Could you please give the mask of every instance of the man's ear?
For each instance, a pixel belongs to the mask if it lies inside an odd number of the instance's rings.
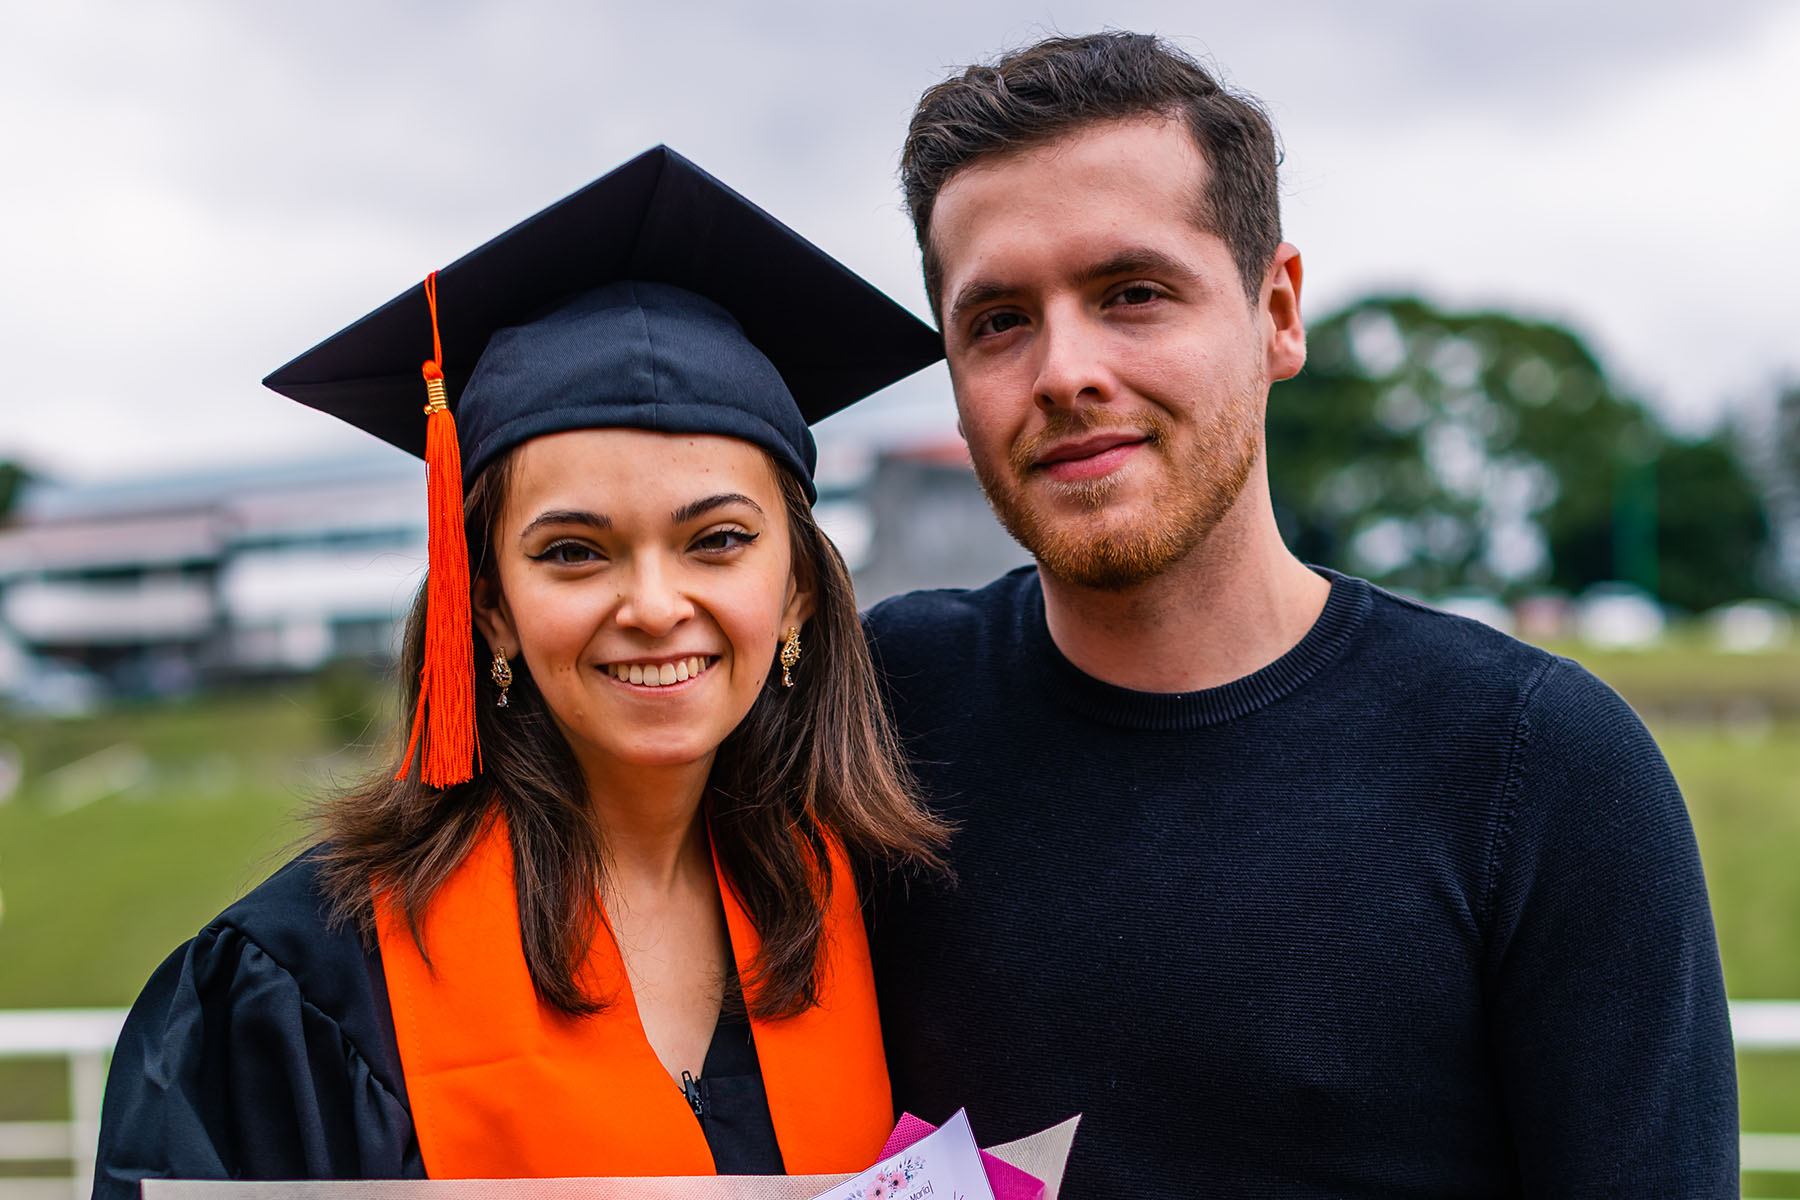
[[[1266,335],[1266,364],[1270,382],[1293,378],[1304,365],[1306,356],[1305,333],[1300,304],[1303,271],[1300,252],[1292,245],[1283,241],[1278,247],[1264,284],[1263,325]]]
[[[483,575],[474,581],[471,591],[472,619],[492,650],[502,651],[515,658],[520,652],[520,642],[504,594],[497,581],[490,575]]]

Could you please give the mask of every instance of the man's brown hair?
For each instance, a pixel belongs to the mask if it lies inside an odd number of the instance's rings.
[[[942,267],[928,233],[933,206],[942,188],[959,171],[984,157],[1039,145],[1093,123],[1152,115],[1184,119],[1209,168],[1196,219],[1201,227],[1223,238],[1233,255],[1247,296],[1254,302],[1280,241],[1276,138],[1267,115],[1253,98],[1229,91],[1188,54],[1153,35],[1116,31],[1073,37],[1053,37],[1005,55],[991,64],[973,66],[925,91],[917,107],[903,149],[900,177],[922,255],[926,287],[934,312],[941,312]]]

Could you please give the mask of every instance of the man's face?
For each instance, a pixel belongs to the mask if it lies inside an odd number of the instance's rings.
[[[1260,461],[1264,405],[1270,381],[1296,372],[1304,355],[1297,313],[1298,258],[1286,245],[1256,302],[1246,297],[1228,245],[1196,224],[1207,167],[1184,124],[1146,118],[1095,125],[1045,145],[977,162],[953,177],[936,198],[929,232],[943,268],[943,326],[961,426],[981,482],[1002,522],[1051,574],[1074,583],[1104,589],[1125,589],[1161,573],[1193,549],[1231,512]]]

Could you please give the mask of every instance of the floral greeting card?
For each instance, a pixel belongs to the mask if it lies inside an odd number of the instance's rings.
[[[813,1200],[995,1200],[965,1112],[959,1110],[946,1124],[860,1175],[820,1194]]]

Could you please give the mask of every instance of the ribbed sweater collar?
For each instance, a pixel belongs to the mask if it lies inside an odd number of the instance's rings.
[[[1213,688],[1181,693],[1142,692],[1113,685],[1089,676],[1071,663],[1054,643],[1047,626],[1041,583],[1035,571],[1027,571],[1018,596],[1018,619],[1024,642],[1025,658],[1053,698],[1092,720],[1120,727],[1144,730],[1192,730],[1231,721],[1267,706],[1296,691],[1343,651],[1363,624],[1371,603],[1370,587],[1365,581],[1314,567],[1332,585],[1321,615],[1300,642],[1273,662],[1251,674]]]

